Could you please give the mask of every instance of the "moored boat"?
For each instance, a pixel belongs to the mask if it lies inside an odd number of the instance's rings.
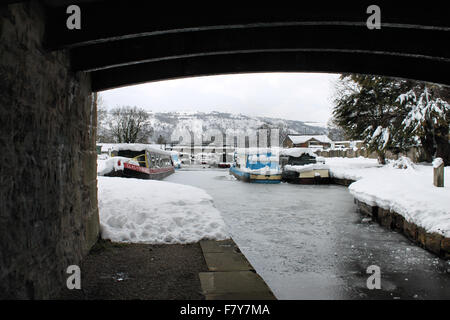
[[[171,153],[166,151],[143,144],[113,144],[110,150],[111,157],[106,160],[101,171],[99,171],[99,175],[119,177],[134,178],[160,180],[175,172]]]
[[[258,183],[268,183],[272,184],[281,182],[281,170],[279,166],[279,159],[277,153],[273,153],[271,149],[243,148],[236,151],[234,158],[236,159],[230,168],[230,174],[237,178],[237,179],[245,182]]]
[[[290,149],[285,149],[280,152],[280,161],[282,165],[282,180],[289,183],[308,184],[326,184],[330,183],[329,167],[325,163],[324,159],[318,156],[309,148],[288,148]]]
[[[230,168],[232,164],[233,163],[225,162],[219,162],[218,164],[218,168]]]
[[[179,152],[175,151],[170,151],[172,162],[175,169],[180,169],[182,161],[181,162]]]

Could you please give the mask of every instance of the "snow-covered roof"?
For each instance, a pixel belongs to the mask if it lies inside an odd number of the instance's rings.
[[[325,135],[288,135],[288,137],[293,143],[294,144],[299,144],[304,143],[310,140],[314,139],[322,143],[332,143],[332,141]]]
[[[280,151],[280,155],[287,156],[295,157],[299,157],[303,154],[307,154],[313,157],[317,157],[317,156],[311,148],[285,148],[287,149],[283,149]]]
[[[305,172],[313,170],[329,170],[330,168],[329,166],[324,164],[318,163],[313,163],[315,164],[297,165],[298,166],[286,165],[284,168],[284,170],[288,171],[292,171],[302,173],[300,172]]]
[[[163,150],[159,148],[154,145],[146,144],[130,143],[132,144],[122,143],[110,144],[104,143],[100,143],[102,144],[97,144],[102,146],[102,152],[115,151],[129,150],[132,151],[139,151],[146,150],[150,152],[154,152],[162,154],[170,155],[171,153],[168,151]]]

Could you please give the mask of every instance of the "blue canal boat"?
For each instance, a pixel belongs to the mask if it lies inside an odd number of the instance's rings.
[[[179,157],[179,153],[175,151],[170,151],[171,156],[173,165],[175,169],[180,169],[181,167],[181,161]]]
[[[229,171],[236,179],[246,182],[257,183],[267,183],[272,184],[281,182],[281,170],[279,164],[278,152],[273,153],[271,149],[246,148],[235,152],[234,158],[234,162]]]

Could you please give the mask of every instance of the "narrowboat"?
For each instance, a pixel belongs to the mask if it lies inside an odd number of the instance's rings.
[[[106,176],[133,178],[160,180],[175,172],[171,153],[166,151],[143,144],[113,144],[110,149],[110,158],[106,160],[98,174]]]
[[[325,163],[324,159],[318,156],[309,148],[288,148],[280,151],[280,160],[282,168],[282,180],[289,183],[306,184],[326,184],[330,183],[329,167]]]
[[[219,162],[218,164],[218,168],[230,168],[232,164],[233,163],[225,162]]]
[[[232,175],[237,179],[245,182],[256,183],[267,183],[272,184],[281,182],[281,170],[279,166],[279,161],[278,152],[274,152],[270,149],[247,148],[245,149],[239,149],[235,153],[234,158],[234,162],[231,166],[229,172]]]

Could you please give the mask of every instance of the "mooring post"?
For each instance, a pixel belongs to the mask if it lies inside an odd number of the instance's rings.
[[[444,162],[442,158],[437,158],[433,161],[434,179],[434,186],[439,187],[444,187]]]

